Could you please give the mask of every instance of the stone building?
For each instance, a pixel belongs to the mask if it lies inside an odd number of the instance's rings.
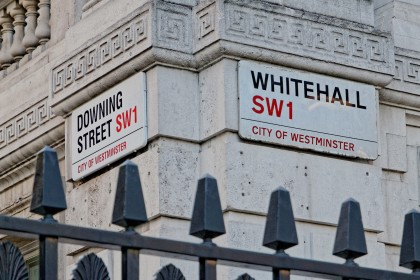
[[[1,49],[0,56],[0,214],[39,219],[29,211],[36,153],[46,144],[57,150],[66,191],[68,209],[56,218],[62,223],[116,230],[121,230],[110,224],[118,167],[124,160],[131,159],[138,164],[150,222],[137,229],[144,235],[200,241],[187,235],[197,181],[205,173],[211,173],[218,181],[227,234],[215,240],[218,245],[268,252],[261,244],[270,192],[279,186],[287,187],[292,197],[300,244],[288,251],[290,255],[339,262],[331,253],[341,203],[350,197],[360,201],[369,254],[358,262],[369,267],[399,270],[398,260],[404,214],[419,206],[420,86],[420,1],[416,0],[65,0],[0,0]],[[60,246],[62,279],[67,279],[80,256],[90,251],[98,252],[107,265],[112,279],[119,279],[119,253],[67,245]],[[106,102],[134,89],[134,95],[121,100],[133,115],[132,123],[143,125],[125,143],[109,130],[128,129],[127,111],[120,111]],[[32,270],[36,275],[37,241],[11,238],[19,244]],[[175,260],[143,257],[141,275],[150,280],[160,267]],[[187,262],[175,262],[189,279],[196,279],[197,267]],[[220,279],[235,279],[242,271],[219,266]],[[92,110],[101,104],[110,111],[102,114],[103,120],[112,115],[112,124],[92,116]],[[257,279],[266,279],[265,271],[249,273]],[[82,166],[90,160],[93,168]]]

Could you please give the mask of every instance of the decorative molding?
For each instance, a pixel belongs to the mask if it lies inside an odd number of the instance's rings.
[[[16,159],[18,164],[8,169],[7,168],[11,166],[0,166],[2,171],[0,173],[0,193],[4,192],[4,191],[22,181],[34,175],[35,171],[35,162],[36,158],[34,153],[31,157],[20,159],[22,160]],[[55,144],[48,144],[56,150],[60,161],[64,158],[65,152],[64,139]],[[12,197],[10,202],[11,204],[20,202],[24,197],[25,195],[29,195],[33,194],[31,189],[31,193],[23,194],[23,197]],[[38,147],[33,150],[40,150]],[[3,162],[8,160],[7,157]],[[16,192],[17,195],[20,192]],[[40,145],[45,145],[44,143]],[[20,161],[24,161],[23,163]]]
[[[155,280],[185,280],[185,278],[180,269],[179,269],[172,264],[169,264],[162,268],[156,275],[156,276]]]
[[[26,267],[25,262],[21,253],[19,249],[13,244],[9,241],[5,242],[0,242],[0,279],[17,280],[28,280],[29,278],[28,271]]]
[[[186,7],[178,7],[174,5],[164,5],[160,7],[160,6],[156,9],[157,25],[156,29],[157,39],[156,46],[167,48],[183,52],[191,53],[192,49],[192,22],[191,9]]]
[[[93,279],[98,280],[110,280],[109,274],[107,269],[104,263],[100,257],[93,253],[89,253],[91,254],[86,255],[80,260],[78,261],[76,269],[73,272],[72,280],[89,280]]]
[[[8,120],[2,124],[0,124],[0,149],[4,148],[11,143],[17,140],[28,133],[33,131],[54,117],[54,115],[49,104],[48,99],[45,99],[38,102],[18,115]]]
[[[53,95],[57,94],[65,88],[76,82],[79,82],[99,69],[103,67],[123,54],[130,52],[129,57],[140,52],[139,50],[133,50],[134,46],[140,45],[148,38],[149,11],[147,10],[139,14],[113,32],[110,33],[81,50],[52,70],[52,91]]]
[[[390,34],[377,34],[373,30],[347,21],[325,16],[319,19],[313,15],[308,16],[301,12],[273,3],[245,0],[203,1],[196,5],[182,5],[159,0],[144,5],[125,17],[124,21],[113,26],[56,64],[51,72],[51,105],[56,114],[65,115],[88,100],[137,72],[160,63],[186,69],[200,69],[225,56],[236,59],[248,59],[262,61],[289,67],[293,67],[382,86],[389,83],[394,73],[394,57],[393,46]]]
[[[219,36],[218,31],[220,30],[219,25],[219,20],[223,17],[223,13],[218,13],[217,9],[218,7],[215,1],[211,3],[206,3],[206,5],[200,5],[195,9],[193,9],[194,21],[194,25],[195,29],[194,40],[195,43],[194,48],[194,52],[200,50],[217,40]]]
[[[247,273],[243,274],[236,279],[238,280],[254,280],[256,279],[252,277],[248,274]]]
[[[197,15],[199,24],[198,29],[198,39],[201,40],[205,37],[207,36],[211,33],[215,31],[216,13],[216,6],[214,2],[213,4],[198,12]]]
[[[295,17],[285,14],[285,10],[280,8],[268,11],[257,9],[234,3],[227,3],[225,9],[225,39],[259,46],[295,54],[344,64],[366,69],[388,73],[393,73],[393,45],[390,35],[378,35],[332,25]]]
[[[415,84],[420,84],[420,53],[396,48],[395,61],[395,74],[394,79],[403,82]]]

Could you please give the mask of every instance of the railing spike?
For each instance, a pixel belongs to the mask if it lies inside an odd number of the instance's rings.
[[[221,235],[225,234],[225,229],[223,217],[219,195],[217,181],[215,178],[208,174],[201,178],[198,182],[197,190],[194,205],[192,219],[190,229],[190,235],[198,237],[204,240],[204,242],[212,243],[211,239]]]
[[[51,147],[45,146],[40,152],[37,157],[36,164],[34,184],[30,212],[45,216],[44,217],[43,221],[50,222],[57,222],[51,217],[55,214],[67,209],[62,179],[59,168],[58,158],[56,153]]]
[[[112,218],[112,223],[126,228],[127,231],[133,231],[135,226],[145,223],[147,219],[146,209],[137,165],[131,161],[128,160],[120,167],[118,176],[117,187]]]
[[[361,215],[360,204],[354,199],[350,198],[343,203],[341,209],[337,229],[333,253],[336,256],[346,259],[346,264],[358,266],[353,260],[367,254],[367,250],[363,224]]]
[[[417,210],[413,210],[406,214],[405,217],[402,241],[401,247],[400,260],[400,266],[408,268],[413,270],[413,273],[420,274],[420,214]]]
[[[298,244],[298,240],[291,201],[289,192],[284,187],[280,187],[271,193],[269,208],[268,210],[264,235],[263,245],[267,247],[275,250],[279,253],[284,253],[285,250]]]

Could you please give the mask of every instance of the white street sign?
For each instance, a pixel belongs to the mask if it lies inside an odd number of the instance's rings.
[[[145,146],[147,142],[146,101],[146,82],[145,73],[141,72],[129,78],[115,86],[73,111],[71,118],[71,134],[69,138],[71,139],[71,151],[72,179],[77,180],[86,176],[102,168],[132,152]]]
[[[242,138],[334,154],[367,159],[376,159],[378,155],[377,130],[377,118],[378,106],[376,90],[373,86],[327,76],[246,61],[240,61],[238,72],[240,105],[240,122],[239,133]]]

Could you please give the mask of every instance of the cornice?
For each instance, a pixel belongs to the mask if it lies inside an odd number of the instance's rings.
[[[137,72],[159,63],[172,66],[197,70],[226,56],[235,58],[262,61],[322,73],[372,84],[378,86],[383,86],[390,82],[394,69],[394,58],[393,45],[390,34],[376,32],[370,27],[337,19],[332,19],[325,16],[316,16],[267,2],[227,0],[223,1],[206,1],[194,7],[169,3],[160,0],[149,3],[134,11],[120,22],[74,51],[69,55],[55,61],[51,73],[51,104],[55,113],[59,115],[65,115],[84,102],[118,82]]]

